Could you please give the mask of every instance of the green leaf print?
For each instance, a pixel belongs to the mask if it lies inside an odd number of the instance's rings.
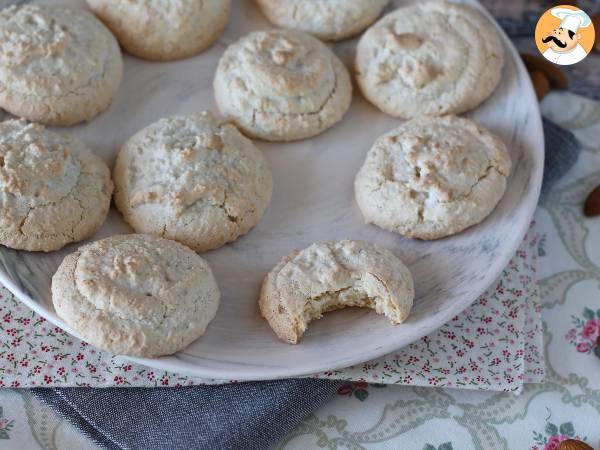
[[[558,432],[558,427],[552,423],[548,422],[545,428],[546,433],[551,436],[556,435]]]
[[[560,425],[560,434],[565,435],[572,437],[576,434],[575,433],[573,425],[571,422],[567,422]]]
[[[360,401],[364,401],[369,395],[368,391],[363,389],[358,389],[354,391],[354,393],[355,397],[359,399]]]
[[[10,437],[6,430],[0,430],[0,439],[6,440],[10,439]]]
[[[438,450],[453,450],[453,447],[451,442],[447,442],[442,444],[438,447]]]
[[[586,319],[590,320],[595,318],[595,312],[588,308],[584,308],[583,315]]]
[[[436,447],[430,444],[426,444],[423,450],[437,450]]]

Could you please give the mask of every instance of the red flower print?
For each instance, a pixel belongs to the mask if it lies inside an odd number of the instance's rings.
[[[20,382],[19,382],[15,380],[15,381],[12,382],[11,385],[12,388],[16,388],[20,387]]]
[[[3,322],[8,323],[12,322],[11,321],[11,313],[8,313],[3,316]]]
[[[4,331],[9,335],[13,337],[17,335],[17,330],[14,328],[9,328]]]
[[[152,381],[153,380],[155,379],[155,375],[154,372],[150,371],[152,372],[148,372],[147,375],[148,380]]]
[[[63,367],[61,367],[57,369],[57,371],[58,375],[63,376],[65,375],[66,371],[67,370]]]
[[[591,341],[595,341],[600,335],[600,318],[595,319],[589,319],[585,324],[581,333],[582,337],[583,337]]]
[[[20,364],[21,367],[28,367],[28,363],[29,363],[26,357],[25,357],[21,359]]]
[[[95,373],[97,372],[97,368],[93,365],[91,364],[90,363],[87,367],[90,373]]]
[[[163,378],[161,380],[161,385],[165,386],[169,385],[169,380],[167,376],[163,376]]]
[[[52,379],[51,376],[47,375],[44,375],[44,380],[45,384],[50,384],[52,383]]]
[[[119,376],[115,376],[114,378],[114,382],[118,385],[120,385],[124,383],[124,381],[123,377]]]
[[[133,366],[131,365],[124,365],[122,368],[123,371],[127,372],[132,370]]]
[[[13,353],[9,353],[6,355],[6,359],[10,362],[14,362],[15,360],[15,355]]]
[[[76,358],[77,361],[80,361],[84,359],[84,355],[82,353],[78,353],[75,358]]]
[[[33,367],[32,371],[34,374],[38,374],[41,373],[41,366],[37,365]]]
[[[565,440],[570,439],[568,436],[562,435],[554,435],[556,436],[551,436],[548,440],[544,448],[544,450],[557,450],[560,443]]]
[[[21,324],[25,326],[28,326],[31,320],[28,318],[21,318],[20,321]]]
[[[42,345],[41,348],[42,351],[45,352],[49,352],[51,350],[49,346],[45,345]]]
[[[337,394],[341,396],[347,395],[351,395],[353,388],[351,384],[344,384],[337,390]]]
[[[576,350],[581,353],[585,353],[589,352],[591,348],[591,344],[587,342],[582,342],[578,344],[577,343]]]

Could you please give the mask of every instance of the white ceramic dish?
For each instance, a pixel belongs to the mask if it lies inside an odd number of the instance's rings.
[[[174,356],[155,359],[133,359],[152,367],[206,378],[248,380],[296,376],[352,365],[389,353],[436,329],[465,308],[494,281],[520,243],[537,204],[543,169],[543,134],[538,105],[527,74],[509,40],[503,35],[506,59],[502,82],[491,98],[469,115],[503,138],[514,161],[506,195],[487,221],[451,238],[431,242],[411,241],[364,223],[353,198],[353,178],[375,138],[400,123],[371,107],[356,91],[351,109],[341,123],[314,139],[288,144],[257,143],[271,163],[275,183],[272,203],[259,226],[239,241],[203,255],[209,260],[222,292],[221,307],[205,336]],[[384,245],[401,257],[412,270],[416,285],[416,300],[408,322],[393,327],[386,319],[369,310],[350,309],[329,314],[312,324],[299,345],[293,346],[279,342],[257,310],[256,301],[262,278],[283,255],[314,242],[341,238],[364,239]],[[80,137],[111,165],[119,146],[136,131],[161,117],[210,109],[216,111],[211,87],[215,66],[226,45],[252,30],[270,28],[251,0],[235,1],[230,25],[217,44],[197,57],[169,63],[146,62],[126,56],[124,84],[110,109],[90,123],[68,129]],[[0,246],[0,281],[28,306],[64,330],[71,331],[54,313],[50,295],[51,277],[64,256],[78,248],[76,243],[59,252],[48,254],[18,252]],[[114,209],[95,239],[119,232],[131,232]],[[334,49],[346,62],[352,59],[356,40],[340,43]],[[62,3],[84,5],[81,0],[70,0]]]

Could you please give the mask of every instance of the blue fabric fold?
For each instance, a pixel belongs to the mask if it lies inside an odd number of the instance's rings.
[[[291,431],[312,412],[330,399],[343,383],[323,380],[303,379],[231,384],[220,386],[201,386],[177,388],[107,388],[103,389],[83,388],[31,389],[33,394],[56,411],[100,447],[113,450],[122,449],[200,449],[223,450],[236,449],[261,450],[270,448]]]

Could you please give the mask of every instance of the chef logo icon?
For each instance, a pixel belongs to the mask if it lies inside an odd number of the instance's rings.
[[[547,60],[559,65],[570,65],[581,62],[593,48],[595,36],[594,26],[589,16],[583,11],[575,6],[561,5],[547,10],[538,21],[535,32],[535,38],[538,49]]]

